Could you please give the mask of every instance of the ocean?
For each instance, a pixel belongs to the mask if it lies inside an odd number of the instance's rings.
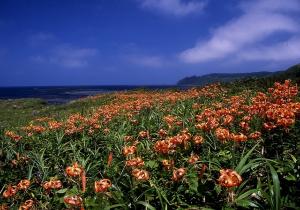
[[[139,89],[147,89],[151,90],[162,89],[176,88],[181,89],[184,87],[180,86],[176,86],[167,85],[163,86],[53,86],[45,87],[47,86],[39,87],[0,87],[0,99],[14,99],[33,98],[37,98],[42,99],[52,104],[60,104],[70,102],[70,101],[89,96],[96,95],[102,93],[106,93],[110,92],[119,91]]]

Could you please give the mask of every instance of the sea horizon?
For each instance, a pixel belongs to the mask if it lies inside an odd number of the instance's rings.
[[[58,104],[67,103],[71,101],[90,96],[106,93],[121,91],[133,90],[138,89],[143,89],[154,90],[174,88],[183,88],[186,86],[180,85],[77,85],[71,86],[65,85],[67,86],[20,86],[0,87],[0,100],[4,100],[27,99],[41,99],[46,101],[52,104]]]

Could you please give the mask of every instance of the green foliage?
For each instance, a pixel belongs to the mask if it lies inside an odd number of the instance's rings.
[[[206,109],[212,108],[233,96],[241,94],[249,105],[256,92],[256,85],[248,89],[250,82],[243,85],[237,82],[232,84],[219,96],[211,98],[203,96],[181,100],[171,103],[158,103],[142,109],[130,118],[125,114],[113,117],[109,122],[101,123],[101,128],[90,134],[87,129],[69,136],[63,130],[47,131],[41,134],[25,135],[21,141],[15,142],[5,136],[2,130],[0,134],[0,193],[2,194],[9,184],[15,185],[22,179],[28,178],[33,182],[25,192],[19,191],[14,198],[8,199],[0,198],[0,204],[9,203],[14,209],[27,199],[35,199],[35,206],[39,209],[64,209],[68,207],[64,202],[63,198],[67,195],[81,195],[86,209],[190,209],[200,209],[204,210],[215,209],[297,209],[300,205],[297,197],[299,193],[300,125],[298,115],[294,126],[287,131],[282,129],[271,131],[264,131],[260,139],[241,142],[226,141],[222,142],[217,139],[214,130],[207,132],[195,127],[196,117]],[[65,105],[51,106],[38,102],[4,101],[0,103],[21,103],[15,111],[19,116],[11,120],[4,116],[14,112],[7,107],[2,108],[8,111],[2,118],[2,125],[8,128],[17,127],[25,125],[37,117],[51,116],[55,119],[65,120],[69,114],[80,112],[84,115],[89,115],[95,107],[108,104],[112,101],[113,97],[108,95],[95,101],[80,101]],[[136,141],[137,151],[134,157],[142,157],[144,164],[141,168],[150,172],[150,179],[143,181],[136,180],[132,175],[132,169],[124,165],[131,156],[124,157],[123,152],[123,147],[131,145]],[[161,129],[167,130],[167,137],[175,137],[187,131],[192,137],[185,143],[177,147],[176,152],[161,154],[154,150],[155,142],[162,139],[158,132]],[[218,180],[220,176],[220,169],[233,169],[242,177],[243,181],[239,186],[230,188],[222,187]],[[75,161],[85,169],[87,180],[87,190],[83,193],[80,178],[67,176],[65,171],[66,167],[72,165]],[[94,182],[106,178],[111,179],[112,185],[106,192],[95,193]],[[62,180],[63,188],[47,192],[41,187],[43,183],[52,179]],[[263,118],[254,116],[250,123],[250,132],[262,129]],[[186,174],[178,181],[172,181],[173,169],[186,168]],[[169,127],[163,118],[169,115],[175,116],[179,123]],[[164,159],[175,161],[174,168],[167,170],[161,165]],[[238,133],[243,132],[237,122],[230,125],[231,131]],[[195,136],[203,136],[203,144],[196,145],[191,139]],[[12,163],[18,157],[29,157],[15,167]],[[188,163],[191,154],[200,156],[194,163]],[[139,135],[139,131],[148,131],[149,135],[143,139]],[[123,141],[125,136],[132,136],[133,140],[127,142]],[[34,116],[29,113],[33,110],[37,110],[40,114]],[[108,157],[112,151],[112,159],[109,166]],[[192,108],[195,103],[201,104],[200,108]],[[104,132],[104,128],[109,128],[109,132]],[[241,117],[236,116],[238,123]],[[22,122],[16,122],[22,118]]]
[[[224,82],[222,83],[237,81],[235,80],[239,80],[251,78],[261,78],[269,76],[273,74],[274,73],[268,72],[254,72],[252,73],[219,73],[209,74],[201,76],[197,76],[187,77],[180,80],[177,84],[180,85],[194,85],[192,86],[199,85],[205,85],[218,82]]]
[[[0,131],[4,129],[13,128],[24,126],[29,122],[35,119],[43,117],[50,117],[56,119],[63,119],[70,114],[74,113],[78,113],[87,114],[95,107],[108,103],[112,100],[112,96],[108,95],[96,100],[82,100],[72,101],[66,104],[55,105],[53,104],[48,104],[47,102],[40,99],[27,99],[5,100],[0,100]]]

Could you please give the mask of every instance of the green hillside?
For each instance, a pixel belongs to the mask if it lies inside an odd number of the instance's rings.
[[[184,78],[178,81],[178,85],[201,86],[208,84],[219,82],[225,83],[232,82],[240,80],[247,81],[251,81],[255,80],[255,82],[261,83],[263,84],[267,82],[269,86],[276,81],[283,81],[286,79],[292,79],[296,82],[299,83],[300,79],[300,64],[297,64],[283,71],[270,72],[264,71],[260,72],[242,73],[214,73],[201,76],[193,76]]]

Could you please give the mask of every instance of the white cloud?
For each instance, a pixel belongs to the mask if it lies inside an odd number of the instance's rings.
[[[257,0],[253,1],[246,1],[242,2],[240,6],[243,10],[247,12],[251,11],[254,12],[258,12],[262,11],[264,12],[269,11],[273,12],[278,11],[282,12],[283,11],[295,11],[299,10],[300,4],[299,0]]]
[[[246,51],[249,46],[259,44],[271,35],[278,32],[283,32],[294,35],[299,33],[299,23],[286,13],[286,11],[291,11],[289,12],[300,10],[300,2],[296,0],[281,1],[281,0],[262,0],[258,1],[252,1],[252,3],[242,4],[241,7],[244,11],[244,14],[237,18],[232,20],[229,22],[213,31],[211,38],[208,40],[197,43],[195,47],[183,51],[180,55],[181,60],[187,63],[198,63],[205,62],[216,59],[224,58],[228,56],[240,53],[242,51]]]
[[[279,61],[296,60],[300,61],[300,37],[294,37],[296,38],[291,38],[290,40],[271,46],[257,47],[259,48],[250,49],[244,52],[239,55],[243,60],[251,60],[249,61],[258,60],[262,60]]]
[[[31,57],[31,60],[38,63],[44,63],[46,62],[51,64],[55,64],[63,67],[70,68],[79,68],[87,66],[89,63],[89,59],[97,54],[97,49],[91,48],[80,48],[69,45],[60,45],[51,50],[46,56],[44,55],[39,55]]]
[[[179,16],[185,16],[190,14],[199,12],[203,10],[206,4],[206,1],[202,0],[188,0],[190,1],[182,0],[138,0],[143,8],[160,12],[161,13],[168,15]]]
[[[155,68],[163,67],[166,63],[165,63],[163,58],[159,56],[155,56],[141,55],[130,55],[125,57],[126,60],[131,63],[139,66]]]

